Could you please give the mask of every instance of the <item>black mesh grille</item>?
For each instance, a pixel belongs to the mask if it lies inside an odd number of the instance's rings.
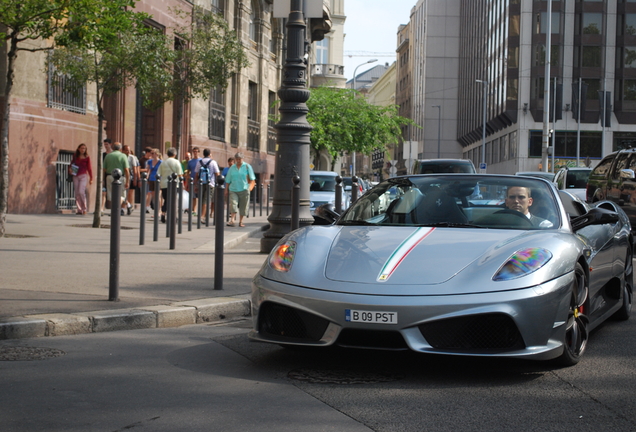
[[[329,321],[312,314],[286,306],[269,302],[265,302],[260,306],[259,315],[259,332],[268,335],[287,340],[308,341],[319,341],[326,331]]]
[[[378,331],[354,329],[343,329],[338,338],[337,344],[343,346],[350,347],[371,348],[396,350],[409,349],[401,334],[396,331]]]
[[[486,314],[445,319],[419,325],[420,331],[429,344],[436,349],[455,350],[494,350],[498,351],[522,349],[526,346],[514,322],[509,316],[502,314]]]

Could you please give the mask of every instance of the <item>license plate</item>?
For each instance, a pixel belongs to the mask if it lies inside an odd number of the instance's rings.
[[[398,316],[397,312],[379,311],[368,311],[345,309],[345,321],[350,322],[356,322],[380,324],[398,324]]]

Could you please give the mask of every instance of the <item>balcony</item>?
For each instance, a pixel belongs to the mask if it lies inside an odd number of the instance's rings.
[[[322,76],[330,76],[335,75],[344,76],[344,66],[340,65],[330,64],[316,64],[311,66],[311,77]]]

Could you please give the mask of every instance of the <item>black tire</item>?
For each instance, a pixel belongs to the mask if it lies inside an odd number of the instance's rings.
[[[614,319],[620,321],[628,320],[631,314],[633,295],[633,253],[630,247],[627,253],[624,272],[625,278],[623,290],[623,302],[620,309],[611,317]]]
[[[581,265],[578,262],[575,267],[575,280],[572,285],[570,306],[567,319],[565,336],[563,341],[564,351],[557,361],[561,366],[573,366],[579,362],[586,348],[588,337],[587,325],[588,321],[587,317],[581,312],[587,299],[587,292],[588,288],[586,275]]]

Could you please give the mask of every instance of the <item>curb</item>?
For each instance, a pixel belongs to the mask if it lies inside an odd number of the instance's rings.
[[[65,314],[45,314],[11,318],[0,320],[0,340],[71,335],[125,330],[178,327],[185,325],[208,323],[219,323],[228,322],[250,316],[251,304],[250,299],[237,297],[225,297],[185,301],[171,304],[136,308]]]

